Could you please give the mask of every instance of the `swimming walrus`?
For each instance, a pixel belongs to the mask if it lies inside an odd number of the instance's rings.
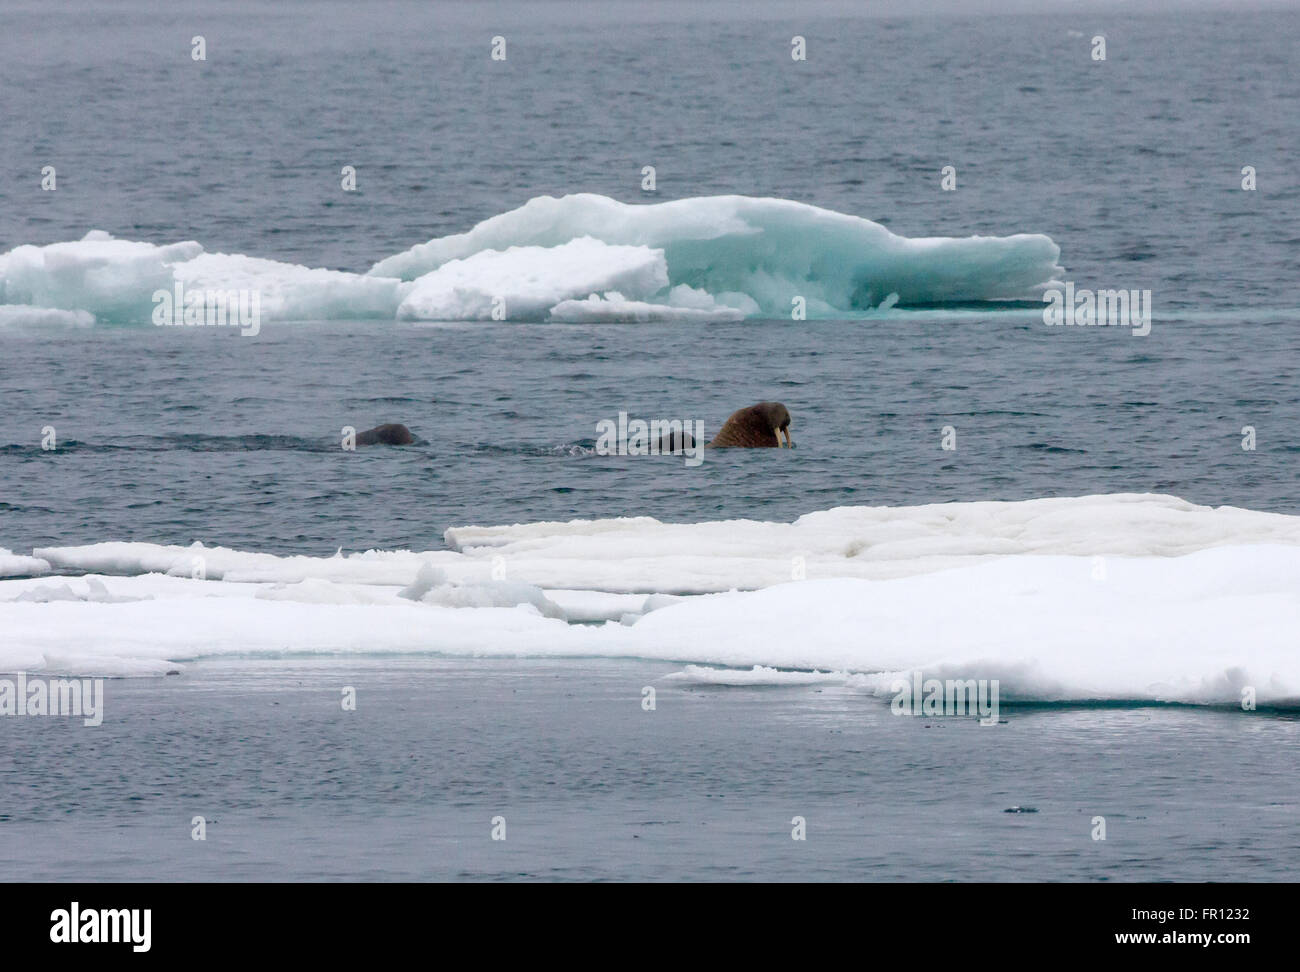
[[[785,405],[778,402],[762,402],[736,411],[728,418],[716,436],[707,444],[706,448],[752,448],[794,446],[789,430],[791,416]]]
[[[394,423],[380,425],[357,434],[355,440],[356,445],[408,445],[416,442],[416,438],[405,425]]]
[[[791,419],[788,409],[780,402],[762,402],[735,412],[729,417],[713,440],[705,444],[705,448],[750,448],[794,446],[789,430]],[[696,441],[689,431],[665,433],[659,440],[659,454],[675,454],[696,449]]]

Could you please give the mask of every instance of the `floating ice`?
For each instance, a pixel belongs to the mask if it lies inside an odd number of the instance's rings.
[[[0,309],[0,320],[54,325],[89,322],[150,323],[157,290],[258,293],[261,316],[268,320],[373,319],[488,320],[496,300],[504,301],[505,319],[534,321],[717,322],[764,315],[789,320],[799,297],[809,317],[869,316],[895,306],[1035,297],[1059,274],[1059,247],[1044,235],[908,239],[869,220],[788,200],[725,196],[692,198],[651,205],[632,205],[594,194],[535,198],[520,208],[486,220],[465,233],[439,238],[378,262],[366,275],[303,266],[240,254],[208,253],[194,240],[164,245],[117,239],[95,230],[79,241],[20,246],[0,256],[0,304],[24,309]],[[36,317],[38,311],[64,311],[78,316]]]
[[[1300,705],[1300,654],[1294,650],[1294,633],[1300,623],[1300,546],[1224,546],[1179,557],[1109,558],[1105,580],[1095,580],[1090,558],[1017,555],[967,567],[883,581],[839,580],[793,582],[759,591],[693,599],[647,615],[627,631],[637,654],[690,637],[684,658],[733,665],[757,665],[862,673],[856,683],[879,696],[893,695],[893,681],[919,669],[927,679],[998,679],[1002,700],[1133,700],[1241,704],[1247,688],[1257,702]]]
[[[129,320],[148,321],[152,308],[151,295],[155,290],[173,287],[173,267],[202,254],[202,246],[192,241],[160,246],[149,243],[114,239],[104,231],[91,231],[82,240],[41,246],[23,245],[0,256],[0,304],[22,304],[73,311],[86,311],[103,320]]]
[[[704,323],[744,320],[744,313],[738,309],[717,305],[710,307],[687,307],[628,300],[622,294],[611,291],[602,296],[593,294],[584,300],[565,300],[553,307],[550,312],[550,320],[575,323],[601,322],[618,323],[648,323],[657,322]]]
[[[589,623],[611,621],[618,621],[627,616],[638,617],[646,611],[648,598],[643,595],[552,588],[545,591],[546,596],[562,610],[567,620],[573,623]]]
[[[459,585],[445,584],[434,588],[418,599],[421,603],[454,608],[531,607],[540,615],[561,620],[567,620],[565,613],[558,605],[545,596],[541,588],[520,582],[502,581],[489,581],[480,583]]]
[[[791,523],[665,524],[647,517],[448,530],[449,550],[285,558],[213,547],[116,543],[35,551],[55,570],[111,571],[124,576],[0,581],[0,670],[155,674],[179,662],[222,654],[438,652],[447,654],[636,657],[691,664],[680,680],[737,685],[828,683],[886,698],[895,680],[919,669],[926,678],[998,679],[1002,700],[1121,700],[1239,704],[1251,694],[1259,704],[1300,705],[1300,658],[1293,641],[1300,624],[1300,517],[1191,504],[1170,496],[1120,494],[1066,499],[836,509],[806,515]],[[510,581],[492,579],[503,564]]]
[[[95,323],[95,316],[87,311],[77,310],[64,310],[40,307],[24,304],[0,304],[0,328],[10,327],[25,328],[89,327]]]
[[[400,319],[451,321],[493,319],[494,308],[501,307],[497,319],[520,320],[543,320],[554,305],[598,291],[619,290],[645,297],[666,288],[668,281],[662,252],[639,246],[612,246],[590,238],[580,238],[552,247],[522,246],[499,251],[487,250],[445,263],[418,278],[396,312]]]
[[[46,564],[60,570],[74,570],[114,575],[163,574],[172,577],[193,577],[230,582],[294,584],[309,578],[345,582],[400,586],[408,585],[424,562],[463,561],[451,552],[372,551],[328,557],[287,557],[194,544],[185,546],[110,541],[78,547],[43,548],[53,559]],[[487,579],[491,565],[484,560],[466,574]]]
[[[425,563],[439,569],[449,583],[490,581],[496,558],[508,566],[508,576],[543,588],[630,594],[693,594],[760,588],[789,581],[800,571],[810,579],[848,577],[886,579],[969,565],[1010,554],[1057,554],[1090,557],[1129,556],[1172,557],[1223,544],[1300,543],[1300,517],[1225,507],[1216,509],[1157,494],[1113,494],[1010,502],[945,503],[910,507],[843,507],[807,514],[790,523],[739,520],[686,524],[665,523],[645,517],[454,528],[445,531],[446,550],[371,551],[326,557],[288,557],[216,547],[109,542],[77,547],[37,548],[33,556],[57,570],[126,575],[150,573],[248,583],[296,583],[310,577],[337,582],[406,587]]]
[[[409,286],[395,280],[334,270],[313,268],[250,256],[204,253],[174,268],[175,279],[181,282],[186,290],[245,291],[258,293],[262,317],[269,320],[392,319]]]
[[[841,577],[883,579],[957,567],[1011,554],[1063,554],[1079,556],[1175,556],[1223,544],[1300,543],[1300,517],[1223,507],[1214,509],[1156,493],[1111,495],[1004,502],[945,503],[910,507],[843,507],[807,514],[790,523],[738,520],[689,524],[664,523],[649,517],[453,528],[445,531],[446,546],[477,559],[503,558],[512,574],[541,585],[628,592],[689,594],[765,587],[791,580],[799,572],[811,579]],[[36,554],[53,560],[54,554],[38,550]]]
[[[44,559],[22,555],[17,555],[5,548],[0,547],[0,577],[22,577],[42,574],[50,571],[50,564]]]
[[[55,602],[29,603],[8,600],[7,581],[0,581],[0,672],[27,671],[83,675],[116,673],[128,663],[138,664],[141,674],[156,674],[190,660],[223,655],[281,655],[287,650],[302,654],[427,653],[527,655],[541,648],[567,646],[571,655],[600,654],[581,646],[599,630],[544,617],[533,607],[487,607],[467,609],[420,604],[396,598],[385,604],[304,602],[300,600],[259,597],[253,591],[234,597],[200,590],[224,587],[224,583],[184,581],[190,591],[128,603]],[[115,672],[104,671],[98,660],[110,659]]]
[[[119,603],[143,599],[138,597],[113,595],[101,579],[92,576],[88,576],[71,582],[56,582],[30,587],[21,591],[13,600],[20,602],[47,603],[54,601],[78,601],[102,603]]]
[[[544,616],[567,621],[565,612],[538,587],[528,584],[503,580],[491,580],[477,583],[455,584],[449,582],[445,573],[426,562],[420,568],[412,584],[398,593],[400,597],[426,604],[456,608],[513,607],[528,605]]]
[[[715,668],[688,664],[683,671],[667,677],[672,680],[707,685],[734,686],[795,686],[828,684],[843,685],[852,684],[856,677],[844,672],[792,671],[757,665],[749,669]]]
[[[187,290],[257,291],[263,318],[302,320],[352,318],[392,318],[408,285],[380,277],[307,267],[247,256],[204,253],[201,244],[191,241],[161,246],[150,243],[115,239],[101,231],[93,231],[80,241],[21,247],[0,255],[0,305],[27,305],[21,312],[9,310],[0,314],[0,324],[10,315],[20,321],[31,320],[32,308],[53,309],[88,314],[101,321],[124,323],[152,323],[156,291],[173,292],[177,281]],[[84,317],[56,318],[49,323],[87,323]]]
[[[744,295],[764,314],[789,319],[794,297],[804,297],[811,317],[861,312],[892,300],[901,305],[1037,297],[1059,272],[1059,248],[1048,236],[1021,234],[1006,237],[904,238],[873,221],[789,200],[735,196],[697,197],[650,205],[630,205],[596,194],[575,194],[562,197],[538,196],[519,208],[487,219],[467,232],[436,239],[375,263],[371,274],[410,280],[478,253],[517,247],[556,247],[583,236],[613,244],[662,249],[671,285],[689,285],[725,300],[724,293]]]
[[[266,600],[289,601],[306,604],[336,605],[341,604],[391,604],[396,603],[393,595],[384,590],[356,585],[344,585],[317,578],[307,578],[294,583],[275,583],[255,592],[255,597]]]

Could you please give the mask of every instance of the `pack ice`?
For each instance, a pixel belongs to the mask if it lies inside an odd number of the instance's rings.
[[[836,682],[851,690],[886,695],[894,678],[918,669],[931,678],[999,679],[1002,699],[1214,703],[1238,707],[1247,692],[1261,705],[1300,706],[1300,517],[1191,504],[1170,495],[1116,495],[899,507],[845,507],[808,514],[790,523],[747,520],[677,525],[646,517],[450,529],[443,548],[289,557],[217,547],[115,542],[34,550],[25,577],[0,580],[0,670],[79,674],[160,674],[197,659],[219,655],[434,653],[469,655],[636,657],[686,663],[681,677],[724,684]]]

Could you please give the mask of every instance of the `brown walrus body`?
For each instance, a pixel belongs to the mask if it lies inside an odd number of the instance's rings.
[[[684,430],[680,432],[674,431],[663,434],[659,441],[659,454],[670,454],[675,455],[687,450],[694,450],[696,443],[691,433]]]
[[[415,442],[416,438],[405,425],[394,423],[380,425],[357,434],[355,441],[357,445],[373,445],[377,444],[392,445],[408,445]]]
[[[781,447],[787,443],[793,449],[794,444],[789,432],[791,417],[787,407],[777,402],[762,402],[755,405],[738,410],[729,417],[713,440],[707,444],[707,448],[750,448]],[[784,433],[785,441],[781,441]]]

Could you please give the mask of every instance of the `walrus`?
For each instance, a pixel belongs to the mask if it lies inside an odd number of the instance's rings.
[[[355,440],[356,445],[408,445],[416,442],[416,438],[405,425],[394,423],[380,425],[357,434]]]
[[[659,454],[668,454],[675,455],[685,451],[691,451],[695,449],[696,444],[694,436],[684,429],[679,431],[675,430],[663,434],[659,441]]]
[[[791,416],[785,405],[778,402],[762,402],[736,411],[728,418],[714,438],[706,444],[706,448],[752,448],[794,446],[789,430]]]
[[[794,446],[789,430],[791,419],[788,409],[780,402],[763,402],[734,412],[726,421],[715,438],[706,444],[704,448],[745,448]],[[690,432],[683,430],[666,433],[659,439],[659,454],[674,454],[695,449],[696,443]]]

